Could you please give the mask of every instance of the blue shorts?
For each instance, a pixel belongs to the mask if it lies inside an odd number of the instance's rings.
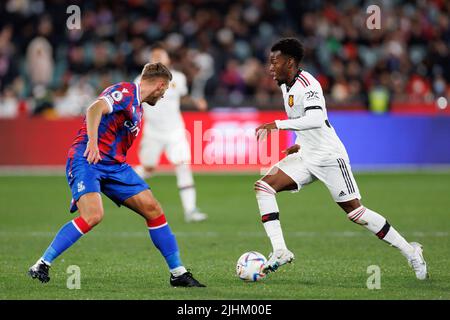
[[[66,175],[72,194],[72,199],[70,207],[70,212],[72,213],[78,210],[76,203],[83,194],[95,192],[103,193],[112,200],[119,206],[127,199],[145,190],[150,189],[146,182],[126,163],[100,164],[102,163],[93,164],[89,164],[86,158],[69,158],[66,165]]]

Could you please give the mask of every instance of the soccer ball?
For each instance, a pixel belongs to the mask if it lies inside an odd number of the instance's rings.
[[[262,272],[263,267],[267,260],[264,255],[258,252],[254,251],[250,251],[245,253],[238,259],[236,267],[236,272],[238,276],[241,280],[252,282],[259,281],[265,278],[266,274]]]

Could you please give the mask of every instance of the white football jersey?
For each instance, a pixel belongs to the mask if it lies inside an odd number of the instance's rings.
[[[153,106],[144,103],[144,124],[145,126],[144,131],[150,131],[157,134],[164,134],[167,132],[171,132],[178,129],[184,129],[184,121],[183,121],[180,109],[180,98],[188,94],[187,81],[185,75],[179,71],[171,70],[172,76],[172,80],[169,84],[169,86],[163,97]],[[140,76],[134,81],[136,82],[140,80]]]
[[[329,162],[334,163],[338,157],[348,160],[348,156],[345,148],[328,120],[325,100],[320,83],[308,72],[301,70],[298,74],[289,90],[286,84],[281,85],[285,109],[289,119],[298,119],[303,117],[307,114],[308,110],[321,110],[323,118],[321,127],[307,130],[295,131],[296,137],[296,144],[301,145],[300,154],[304,160],[319,164],[325,165]]]

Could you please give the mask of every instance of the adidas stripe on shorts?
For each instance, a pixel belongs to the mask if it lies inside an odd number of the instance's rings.
[[[276,164],[275,165],[290,177],[292,180],[296,182],[299,190],[303,187],[317,180],[322,181],[326,186],[335,202],[345,202],[356,198],[361,200],[361,196],[356,182],[353,176],[348,160],[340,158],[326,161],[326,165],[319,166],[306,161],[302,158],[300,153],[295,153],[289,155]]]

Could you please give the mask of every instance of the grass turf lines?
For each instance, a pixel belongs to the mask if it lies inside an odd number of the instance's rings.
[[[199,224],[185,224],[174,176],[157,176],[148,181],[155,195],[163,206],[167,218],[179,242],[182,260],[198,279],[209,287],[189,289],[170,287],[168,270],[163,259],[151,242],[143,219],[126,208],[118,208],[104,196],[105,220],[56,260],[51,269],[51,281],[45,285],[26,276],[27,270],[43,252],[61,226],[75,216],[68,213],[70,194],[64,177],[0,177],[0,299],[445,299],[450,299],[450,173],[420,173],[360,174],[356,175],[365,205],[383,215],[409,241],[417,241],[423,244],[431,278],[427,281],[418,281],[401,254],[363,228],[350,222],[334,202],[323,184],[317,182],[294,194],[287,192],[278,195],[280,217],[288,247],[296,256],[295,262],[270,275],[260,283],[245,283],[235,276],[235,265],[239,256],[246,251],[255,250],[267,256],[272,248],[261,223],[253,190],[257,175],[196,175],[196,182],[199,207],[210,216],[207,221]],[[70,274],[66,272],[70,265],[79,265],[81,272],[81,290],[69,290],[65,285]],[[367,268],[372,265],[380,266],[381,273],[381,290],[369,290],[366,285],[368,277]]]

